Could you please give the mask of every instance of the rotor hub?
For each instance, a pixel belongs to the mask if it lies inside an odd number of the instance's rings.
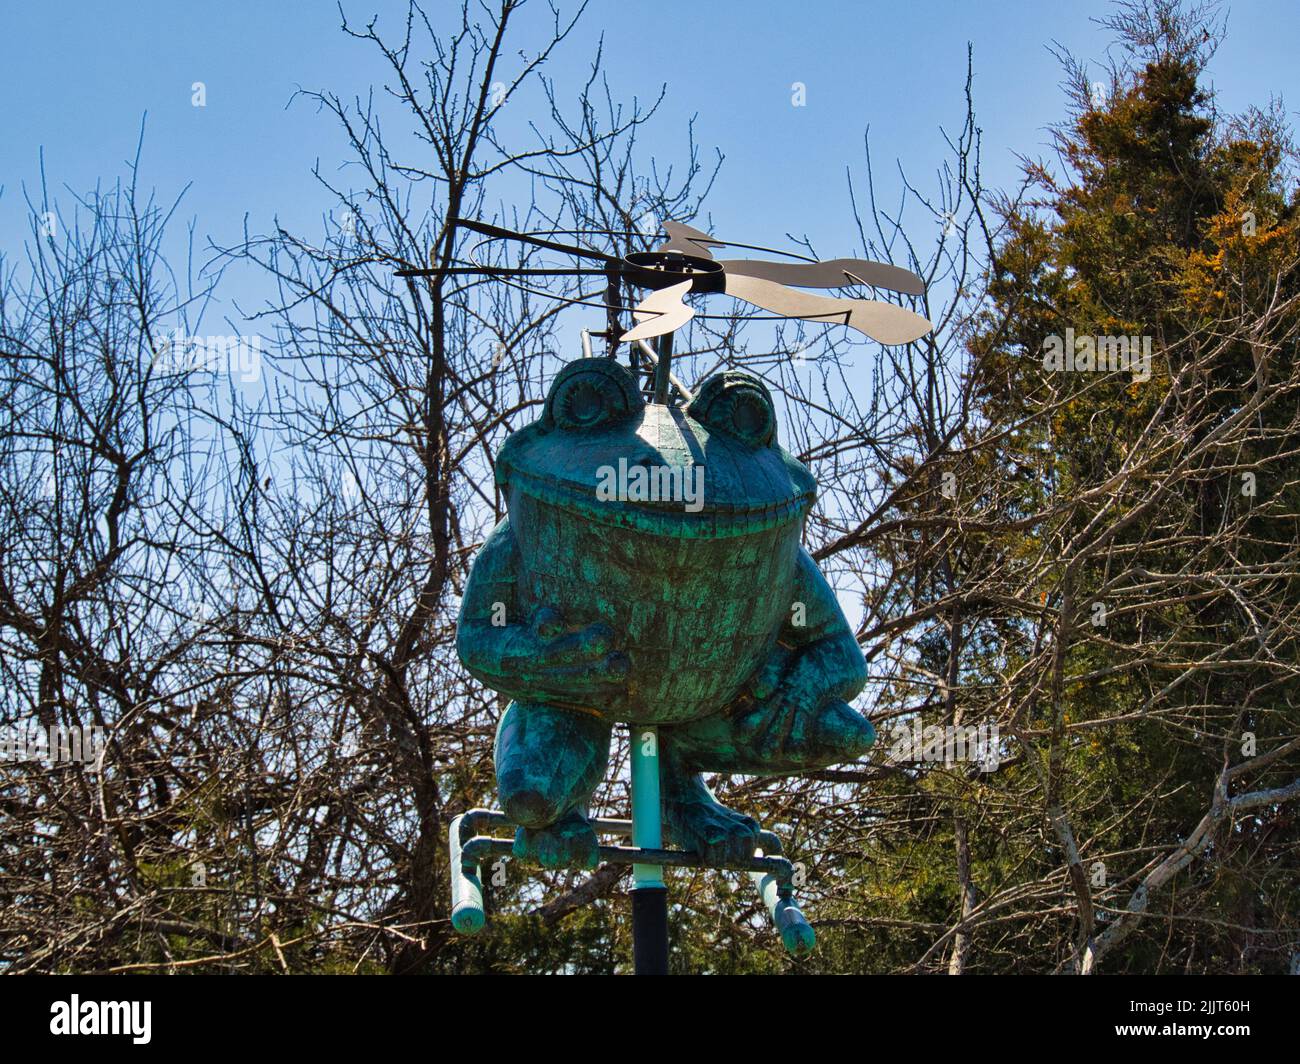
[[[685,281],[693,282],[691,292],[721,292],[725,290],[726,278],[723,266],[715,260],[674,251],[631,252],[623,260],[623,276],[632,283],[655,290],[660,290]]]

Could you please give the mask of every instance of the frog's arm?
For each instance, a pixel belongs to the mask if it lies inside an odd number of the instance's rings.
[[[468,672],[487,686],[518,700],[575,699],[620,684],[628,669],[624,656],[611,652],[612,632],[602,624],[565,634],[558,612],[544,608],[525,618],[518,600],[519,552],[507,517],[492,531],[476,557],[465,588],[457,624],[457,651]]]
[[[865,660],[853,632],[840,608],[834,592],[807,551],[801,547],[798,554],[793,599],[773,653],[751,682],[750,688],[755,697],[764,701],[781,686],[807,704],[819,704],[833,698],[848,702],[861,692],[868,677]]]

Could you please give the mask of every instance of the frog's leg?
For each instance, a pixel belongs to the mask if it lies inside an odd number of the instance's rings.
[[[866,753],[876,738],[873,726],[847,703],[863,689],[867,676],[864,658],[832,591],[806,551],[800,549],[794,599],[773,652],[738,698],[716,715],[662,730],[665,765],[664,814],[673,838],[712,859],[752,854],[758,826],[752,819],[719,804],[703,782],[700,772],[778,775],[810,770],[857,759]]]
[[[509,705],[498,726],[495,745],[495,762],[499,795],[505,815],[518,826],[513,850],[518,857],[534,859],[545,867],[596,866],[598,841],[584,814],[592,791],[602,781],[607,767],[611,724],[594,713],[536,702],[514,702]]]

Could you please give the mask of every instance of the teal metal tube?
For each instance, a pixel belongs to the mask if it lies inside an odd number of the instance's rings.
[[[480,930],[485,924],[485,915],[478,864],[470,863],[468,871],[462,848],[461,827],[467,814],[462,814],[453,819],[449,831],[449,856],[452,902],[451,922],[456,931],[463,934],[472,934]]]
[[[636,726],[630,733],[632,809],[632,841],[634,846],[654,850],[662,849],[659,750],[657,727],[649,726]],[[665,888],[661,865],[633,863],[634,888]]]
[[[631,894],[632,912],[633,972],[637,975],[667,975],[669,971],[669,950],[667,890],[662,873],[662,864],[633,862],[634,883]],[[660,787],[660,756],[658,732],[654,726],[637,726],[630,729],[632,812],[632,849],[639,856],[662,853],[662,833]]]
[[[611,846],[603,845],[598,847],[598,862],[620,865],[632,865],[653,863],[652,867],[711,868],[771,875],[780,889],[787,889],[792,877],[792,866],[786,858],[775,856],[755,856],[721,864],[710,863],[694,852],[665,849],[651,849],[632,846]],[[483,836],[476,836],[462,843],[462,862],[470,867],[487,863],[494,857],[511,857],[513,853],[513,840]]]
[[[751,871],[749,875],[781,937],[783,945],[790,954],[797,957],[805,956],[813,951],[816,941],[815,933],[800,910],[789,886],[782,887],[776,876],[771,873]]]

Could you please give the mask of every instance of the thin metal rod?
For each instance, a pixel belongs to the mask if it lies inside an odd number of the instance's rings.
[[[655,848],[642,848],[635,846],[603,845],[598,847],[598,860],[602,863],[654,868],[662,871],[662,866],[685,868],[711,868],[741,872],[755,872],[772,875],[781,887],[788,887],[793,877],[793,866],[787,858],[776,855],[756,855],[721,864],[708,863],[695,852]],[[462,860],[467,863],[479,863],[491,856],[512,856],[514,840],[487,836],[475,836],[465,842],[461,850]],[[640,863],[652,859],[656,864],[648,866]]]
[[[395,275],[401,277],[432,276],[473,276],[496,277],[529,276],[607,276],[607,270],[584,268],[527,268],[476,266],[472,267],[414,268],[395,271]]]
[[[707,867],[737,871],[769,871],[787,886],[791,880],[794,866],[782,855],[782,845],[778,835],[768,830],[761,830],[757,839],[765,855],[748,857],[734,863],[711,864],[692,851],[658,849],[645,853],[637,846],[616,845],[600,847],[600,860],[623,865],[636,863],[636,857],[651,857],[656,864],[696,868]],[[454,819],[459,826],[458,835],[467,861],[477,862],[487,855],[508,856],[512,853],[513,838],[502,839],[478,834],[490,827],[516,828],[515,824],[501,811],[475,807]],[[607,818],[590,818],[589,823],[597,833],[632,838],[633,822],[627,819]]]
[[[580,257],[592,258],[606,263],[619,264],[621,260],[616,256],[596,251],[592,249],[543,239],[532,233],[517,232],[486,223],[464,219],[459,219],[456,224],[460,227],[469,229],[491,238],[519,240],[541,248],[558,251]]]
[[[669,380],[681,395],[684,400],[689,403],[693,397],[693,393],[679,378],[669,371]],[[635,341],[638,348],[647,359],[652,367],[657,367],[659,360],[653,348],[644,340]]]

